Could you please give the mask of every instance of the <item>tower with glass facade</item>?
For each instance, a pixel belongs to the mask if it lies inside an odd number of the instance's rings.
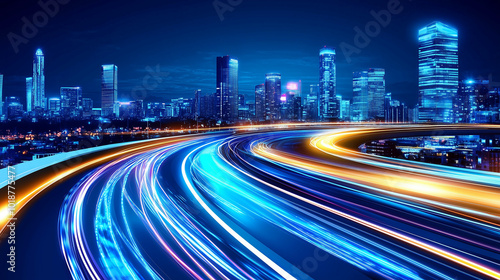
[[[34,102],[33,87],[33,77],[27,77],[26,80],[26,108],[27,112],[29,112],[33,111],[34,107],[33,106]]]
[[[60,87],[60,95],[61,115],[64,117],[77,117],[81,116],[82,106],[82,89],[79,87]]]
[[[238,116],[238,60],[229,56],[225,56],[221,57],[217,57],[216,80],[216,116],[219,121],[233,122],[237,120]]]
[[[37,109],[46,109],[45,102],[46,102],[45,95],[45,84],[44,61],[44,55],[41,49],[38,49],[36,52],[33,64],[32,90],[32,100],[31,109],[27,109],[30,111]]]
[[[265,86],[264,84],[260,84],[255,86],[255,117],[256,121],[261,121],[265,120]]]
[[[117,66],[113,64],[106,65],[102,65],[102,69],[101,98],[101,103],[102,111],[101,115],[104,117],[117,117],[119,112],[118,101],[118,87]]]
[[[265,104],[266,120],[273,121],[279,120],[281,115],[280,113],[281,105],[281,74],[277,73],[267,73],[265,80]]]
[[[339,118],[340,103],[339,105],[336,98],[336,53],[334,48],[323,47],[320,51],[319,56],[320,60],[319,71],[320,69],[319,78],[319,115],[321,120],[334,120]]]
[[[385,69],[381,68],[370,68],[368,71],[368,118],[371,120],[384,120],[384,101],[386,88],[385,83]]]
[[[419,30],[418,36],[419,46],[419,122],[441,122],[448,123],[453,122],[453,102],[457,94],[459,78],[458,59],[458,30],[441,22],[434,22]]]

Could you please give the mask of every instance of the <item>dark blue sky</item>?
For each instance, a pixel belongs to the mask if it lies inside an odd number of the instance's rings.
[[[83,86],[84,96],[93,98],[96,106],[100,104],[100,64],[117,63],[119,70],[119,99],[126,99],[135,90],[145,89],[147,100],[166,100],[177,97],[191,97],[195,89],[200,88],[206,93],[215,91],[215,57],[228,54],[240,59],[240,92],[253,97],[254,86],[263,82],[266,72],[280,72],[284,82],[291,80],[303,80],[303,91],[308,91],[309,85],[318,82],[318,51],[325,44],[337,48],[337,73],[338,93],[346,97],[352,96],[352,72],[372,67],[386,68],[387,91],[392,91],[394,96],[413,105],[417,99],[417,29],[434,20],[440,20],[459,29],[460,73],[463,78],[493,75],[493,80],[500,80],[500,24],[497,17],[498,1],[450,1],[400,0],[401,12],[392,16],[390,23],[348,62],[340,49],[341,42],[354,45],[355,27],[363,29],[373,18],[369,11],[387,10],[388,3],[395,0],[371,1],[347,0],[341,1],[276,1],[244,0],[231,11],[224,12],[222,22],[213,5],[213,0],[193,1],[168,1],[162,0],[122,1],[64,0],[69,2],[60,6],[60,10],[26,42],[19,45],[17,54],[8,39],[8,34],[22,35],[23,16],[32,22],[34,14],[42,10],[36,0],[3,0],[0,6],[0,72],[5,75],[4,96],[15,95],[24,98],[24,78],[32,74],[32,58],[37,47],[43,48],[46,58],[46,80],[48,97],[57,96],[60,86]],[[161,74],[156,80],[148,79],[148,67],[156,71],[159,66]],[[237,0],[220,0],[221,3],[237,3]]]

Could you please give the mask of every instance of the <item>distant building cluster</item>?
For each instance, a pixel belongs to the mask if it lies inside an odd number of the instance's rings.
[[[400,158],[410,160],[465,168],[496,172],[500,172],[500,135],[492,134],[487,134],[483,135],[471,135],[437,136],[411,137],[372,141],[362,145],[359,149],[363,152],[387,157]]]
[[[318,83],[310,85],[304,93],[301,80],[283,82],[281,73],[266,73],[263,83],[255,86],[254,96],[246,96],[239,93],[238,60],[230,56],[216,57],[216,83],[213,92],[205,93],[195,89],[194,96],[187,98],[183,97],[163,102],[146,102],[142,100],[118,101],[118,67],[113,64],[102,65],[101,84],[101,108],[95,108],[93,99],[83,96],[82,87],[60,87],[60,97],[47,99],[45,89],[44,55],[41,49],[36,50],[33,66],[33,76],[26,78],[26,103],[22,104],[18,97],[2,96],[3,77],[0,73],[0,100],[4,101],[0,109],[4,120],[52,118],[77,119],[124,119],[155,120],[170,119],[199,121],[212,125],[233,124],[240,121],[263,122],[295,122],[340,121],[363,122],[367,121],[388,122],[489,123],[498,123],[500,104],[499,86],[490,80],[470,78],[460,79],[458,53],[458,30],[440,22],[434,22],[419,30],[418,36],[419,88],[417,105],[411,108],[404,103],[393,98],[393,94],[386,90],[385,68],[362,69],[353,73],[352,98],[344,98],[337,90],[336,50],[326,46],[319,51],[319,72]]]

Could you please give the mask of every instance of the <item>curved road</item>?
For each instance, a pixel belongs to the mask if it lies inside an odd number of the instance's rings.
[[[35,279],[48,274],[54,279],[182,279],[384,279],[500,279],[500,174],[379,157],[360,153],[355,149],[365,141],[412,135],[455,134],[500,133],[499,126],[374,126],[339,126],[326,129],[299,127],[294,130],[275,128],[271,131],[245,130],[163,138],[85,157],[79,164],[42,170],[16,182],[18,206],[16,236],[16,274],[3,269],[0,275],[23,279]],[[0,252],[8,252],[6,220],[3,216]]]

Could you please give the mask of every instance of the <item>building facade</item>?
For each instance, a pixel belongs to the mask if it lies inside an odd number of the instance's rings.
[[[325,121],[338,119],[339,117],[340,103],[339,105],[336,99],[336,54],[335,49],[325,47],[320,50],[319,57],[319,63],[320,61],[319,70],[319,115],[320,119]]]
[[[224,56],[222,57],[217,57],[216,80],[216,115],[218,120],[224,122],[233,122],[237,120],[238,116],[238,60],[229,56]]]
[[[458,30],[440,22],[434,22],[419,30],[418,36],[419,46],[419,122],[440,122],[449,123],[453,121],[453,102],[457,93],[459,76],[458,59]]]
[[[110,118],[118,117],[119,112],[118,97],[118,69],[116,65],[112,64],[102,65],[102,72],[101,95],[101,106],[102,108],[101,113],[102,117],[112,117]]]
[[[264,121],[266,117],[266,113],[265,104],[266,100],[265,95],[265,84],[255,85],[255,120],[258,121]]]
[[[61,112],[61,116],[68,118],[72,118],[81,117],[82,109],[82,89],[79,87],[60,87],[60,98]]]
[[[271,121],[275,121],[280,119],[281,93],[281,74],[277,73],[267,73],[265,80],[265,110],[266,120]]]
[[[30,111],[37,109],[46,109],[45,87],[45,83],[44,62],[44,55],[41,49],[38,49],[36,52],[33,64],[32,90],[32,102]]]
[[[373,120],[384,120],[384,99],[386,90],[385,79],[385,69],[379,68],[370,68],[367,73],[368,77],[368,119]]]

